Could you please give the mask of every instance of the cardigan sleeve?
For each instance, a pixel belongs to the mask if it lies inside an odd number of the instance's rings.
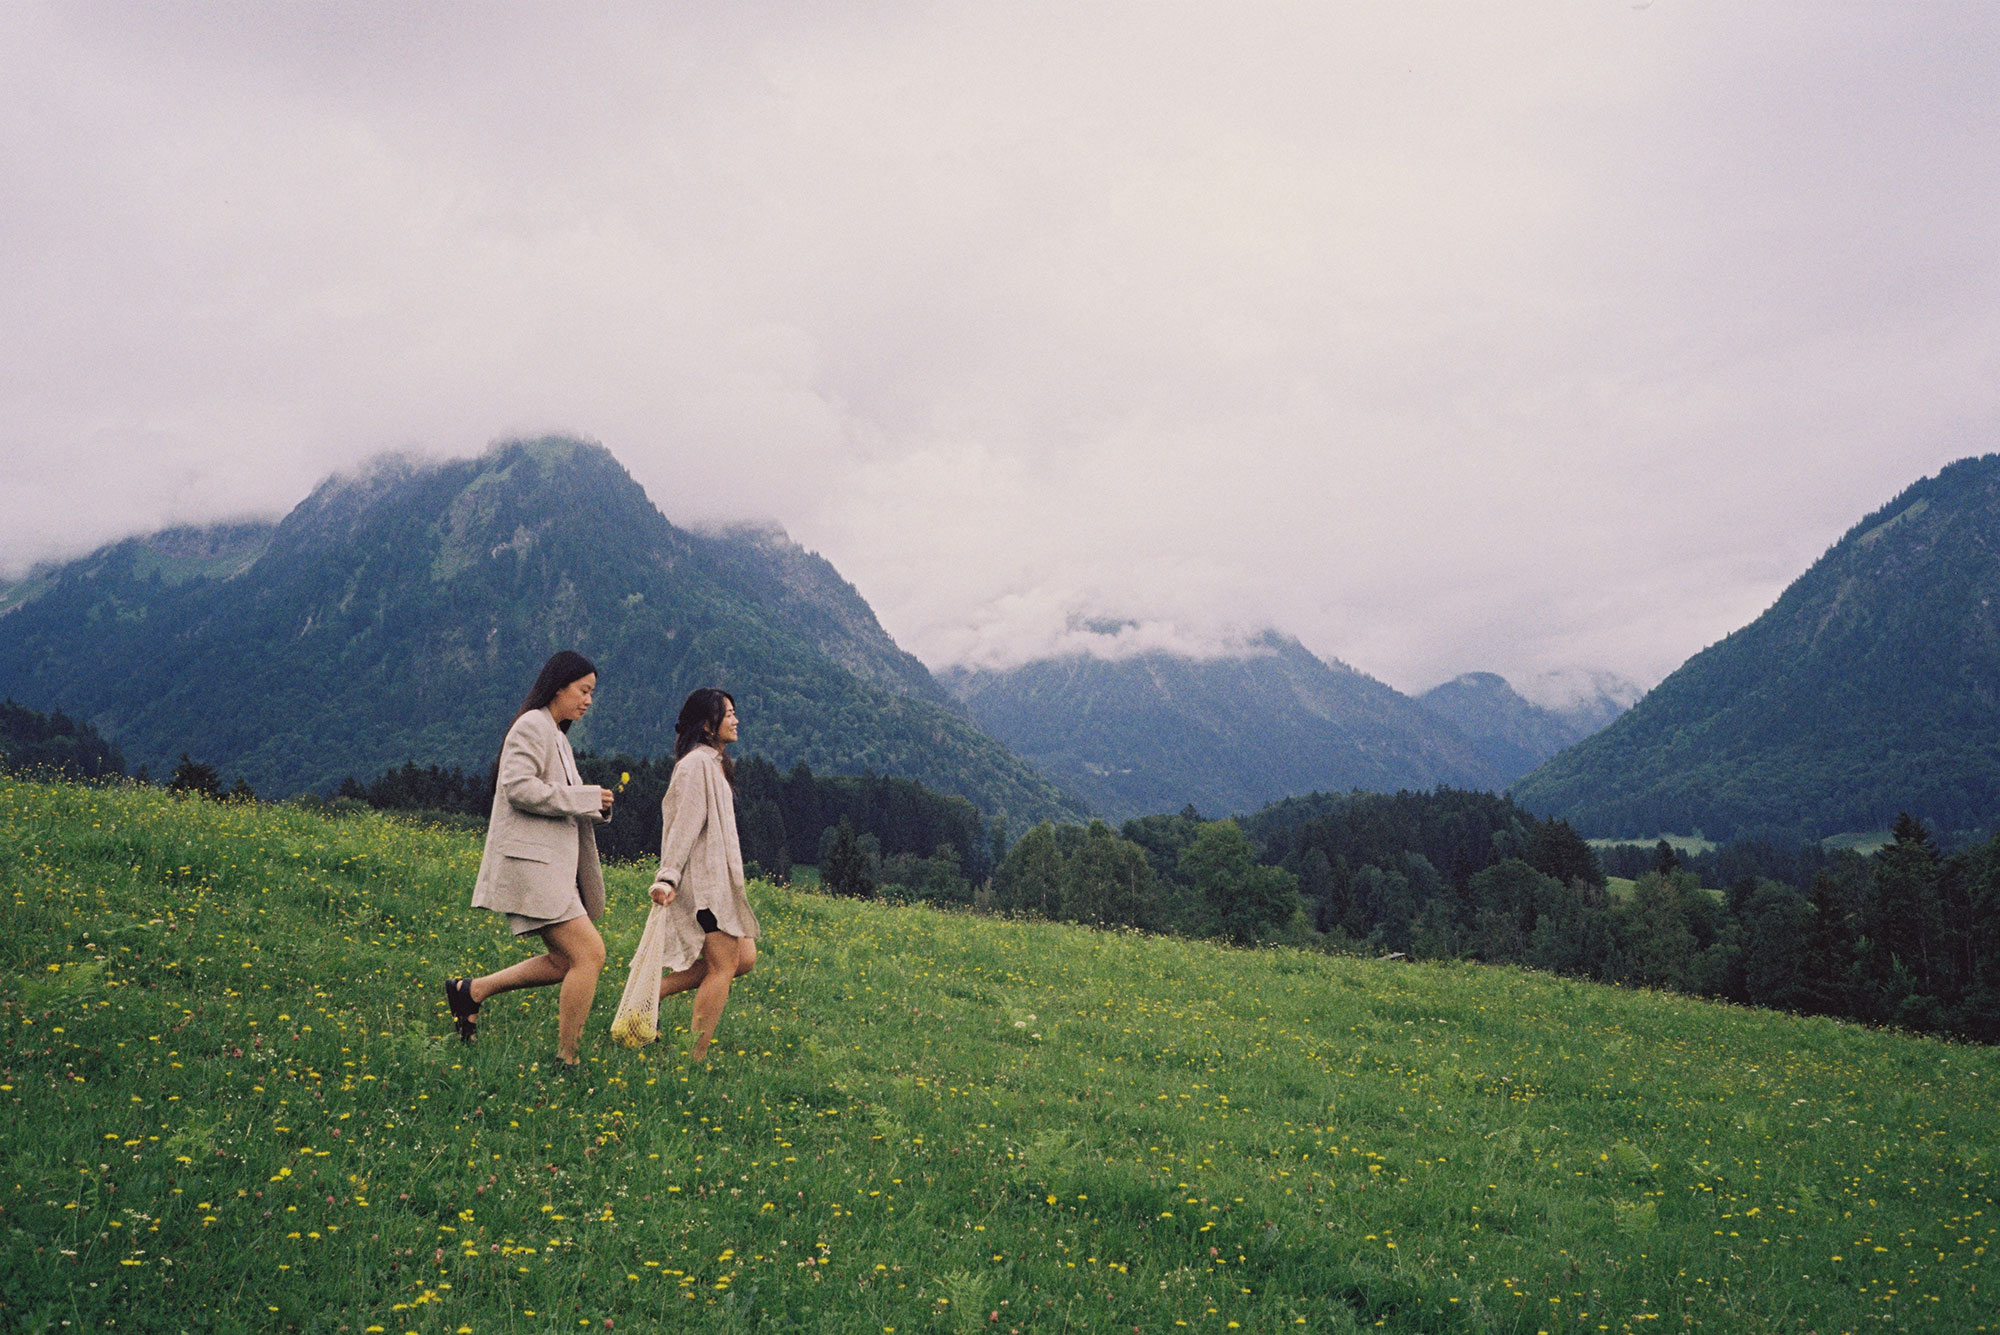
[[[500,759],[498,782],[510,805],[519,810],[546,817],[568,817],[592,815],[601,810],[600,789],[594,785],[551,784],[544,774],[546,747],[534,734],[539,730],[530,712],[521,716],[507,734]]]
[[[695,759],[692,754],[675,765],[662,803],[663,821],[661,861],[654,883],[671,887],[679,885],[695,844],[706,822],[708,813],[707,789],[711,765]]]

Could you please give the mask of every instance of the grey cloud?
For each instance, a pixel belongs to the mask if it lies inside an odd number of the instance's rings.
[[[1197,649],[1234,645],[1266,623],[1408,689],[1481,667],[1528,681],[1553,668],[1606,668],[1648,682],[1760,610],[1847,525],[1924,471],[1995,445],[2000,361],[2000,127],[1989,112],[2000,12],[1984,6],[1549,5],[1457,6],[486,7],[475,24],[452,6],[15,7],[0,13],[0,394],[0,564],[12,567],[168,521],[284,510],[326,472],[391,447],[464,454],[508,433],[569,428],[608,443],[676,520],[775,518],[839,565],[920,657],[993,663],[1078,643],[1076,626],[1108,617]]]

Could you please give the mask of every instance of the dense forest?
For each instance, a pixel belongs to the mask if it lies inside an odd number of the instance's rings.
[[[1540,821],[1494,794],[1439,789],[1429,793],[1317,795],[1278,802],[1242,822],[1204,820],[1194,809],[1128,820],[1121,828],[1037,825],[1012,846],[995,871],[993,907],[1077,921],[1226,937],[1241,943],[1274,942],[1432,957],[1463,954],[1442,910],[1460,904],[1468,887],[1497,864],[1511,862],[1559,884],[1574,883],[1602,895],[1604,876],[1589,846],[1561,821]]]
[[[1430,793],[1316,795],[1273,805],[1243,823],[1202,821],[1193,811],[1129,821],[1117,834],[1104,825],[1035,828],[1014,845],[995,871],[994,907],[1073,920],[1415,958],[1512,964],[1618,984],[1669,989],[1744,1003],[2000,1042],[2000,835],[1946,858],[1919,821],[1902,816],[1891,843],[1873,856],[1755,842],[1717,848],[1699,860],[1731,877],[1714,889],[1663,844],[1626,894],[1613,894],[1597,854],[1563,821],[1538,819],[1501,796],[1440,790]]]
[[[18,773],[42,773],[73,778],[91,779],[124,773],[124,760],[118,748],[106,742],[95,728],[67,717],[60,710],[44,715],[8,699],[0,701],[0,769]]]

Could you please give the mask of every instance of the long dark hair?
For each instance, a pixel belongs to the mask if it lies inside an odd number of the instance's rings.
[[[720,688],[702,687],[692,692],[683,704],[676,722],[676,761],[687,755],[696,745],[706,744],[714,747],[721,759],[725,778],[733,785],[733,764],[727,754],[725,745],[715,739],[728,708],[734,705],[733,696]]]
[[[575,651],[564,649],[551,656],[543,666],[515,718],[534,710],[548,707],[560,692],[579,679],[595,674],[597,670],[591,662]],[[563,720],[557,726],[566,733],[569,729],[570,720]]]

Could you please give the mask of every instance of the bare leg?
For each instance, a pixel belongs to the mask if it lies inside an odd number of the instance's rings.
[[[478,1005],[495,994],[519,989],[549,985],[561,982],[569,967],[568,959],[553,952],[522,961],[490,974],[470,980],[469,987],[473,1002]]]
[[[698,988],[708,971],[707,959],[698,959],[687,968],[662,977],[659,995],[662,1000],[673,995]],[[738,959],[734,977],[741,977],[750,972],[756,961],[756,941],[746,938],[738,938]]]
[[[712,1037],[727,999],[731,984],[738,972],[740,939],[726,933],[712,932],[705,935],[703,961],[707,968],[696,992],[691,1025],[694,1041],[690,1056],[696,1062],[705,1061]]]
[[[601,936],[586,916],[543,929],[544,940],[548,943],[550,956],[561,956],[569,962],[561,981],[557,1057],[566,1064],[573,1065],[578,1061],[577,1048],[605,959],[605,949]]]
[[[664,975],[661,981],[659,995],[662,1000],[670,996],[698,987],[707,972],[706,960],[697,959],[692,965],[675,973]]]

